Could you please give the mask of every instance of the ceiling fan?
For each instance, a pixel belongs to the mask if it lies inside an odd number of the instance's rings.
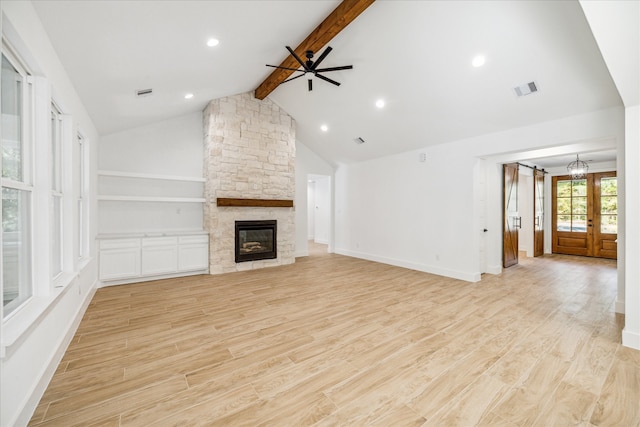
[[[340,83],[327,77],[319,73],[327,72],[350,69],[353,69],[352,65],[324,68],[316,68],[320,64],[333,49],[329,46],[321,54],[316,61],[313,61],[314,53],[311,49],[305,52],[306,61],[303,61],[294,51],[291,47],[287,46],[285,47],[303,68],[291,68],[266,64],[266,66],[276,68],[300,72],[303,73],[283,81],[282,84],[303,76],[309,73],[311,73],[318,78],[340,87]],[[308,90],[312,92],[312,80],[308,79]]]

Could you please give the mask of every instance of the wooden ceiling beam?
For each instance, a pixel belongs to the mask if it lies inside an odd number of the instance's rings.
[[[317,52],[361,14],[366,9],[376,0],[343,0],[320,25],[313,30],[311,34],[301,43],[294,50],[299,57],[304,59],[306,50],[311,50]],[[294,71],[280,69],[276,69],[255,89],[255,97],[262,100],[270,94],[276,87],[290,76]],[[292,55],[288,55],[286,59],[279,66],[297,69],[301,66]]]

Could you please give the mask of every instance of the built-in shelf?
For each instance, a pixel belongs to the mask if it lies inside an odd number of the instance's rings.
[[[177,176],[154,174],[141,173],[125,172],[117,171],[99,170],[98,173],[99,176],[105,176],[127,178],[151,179],[164,180],[180,181],[193,182],[205,182],[205,179],[201,177],[193,177]]]
[[[193,198],[171,197],[136,196],[111,195],[99,195],[96,200],[103,201],[121,201],[144,202],[166,202],[189,203],[204,203],[206,200],[203,198]]]
[[[232,198],[217,198],[217,206],[222,207],[293,207],[293,200],[275,199],[266,199]]]

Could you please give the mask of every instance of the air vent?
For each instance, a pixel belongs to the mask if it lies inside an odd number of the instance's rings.
[[[153,91],[152,87],[148,89],[138,90],[136,92],[136,96],[139,97],[143,97],[152,95]]]
[[[358,137],[353,140],[356,144],[361,144],[365,143],[364,139],[360,137]]]
[[[538,90],[536,83],[532,81],[532,82],[527,83],[514,88],[514,91],[518,97],[519,97],[531,94],[537,92]]]

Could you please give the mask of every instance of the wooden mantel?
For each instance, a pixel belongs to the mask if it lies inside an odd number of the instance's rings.
[[[293,200],[273,199],[259,199],[237,198],[217,198],[217,206],[222,207],[293,207]]]

